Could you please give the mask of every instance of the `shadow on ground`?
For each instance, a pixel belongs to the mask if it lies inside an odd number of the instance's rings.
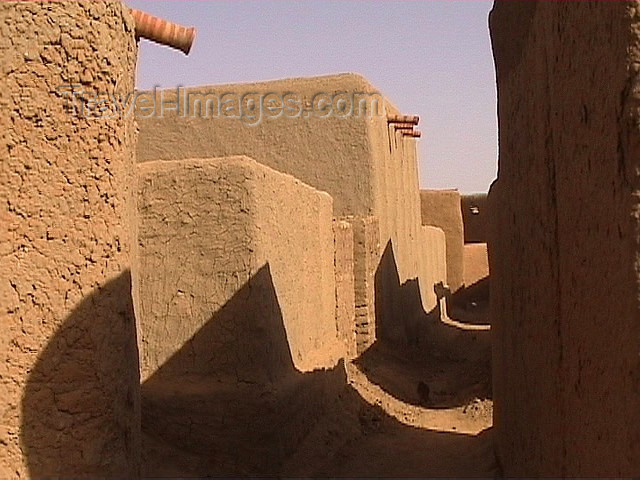
[[[302,373],[295,368],[290,353],[282,316],[268,265],[264,265],[230,301],[150,378],[142,385],[143,425],[146,476],[267,475],[306,476],[396,476],[471,475],[491,474],[493,456],[488,437],[436,432],[402,424],[374,404],[367,403],[350,384],[342,363],[331,369]]]
[[[209,321],[142,385],[142,468],[144,477],[198,477],[240,475],[295,476],[491,476],[495,469],[490,431],[472,435],[433,430],[407,424],[384,410],[385,401],[361,396],[361,380],[349,378],[342,362],[331,369],[302,373],[294,367],[269,267],[265,265]],[[138,434],[138,366],[131,300],[131,283],[128,272],[82,302],[47,345],[29,378],[22,404],[23,421],[21,437],[31,477],[112,475],[126,477],[135,475]],[[412,410],[419,424],[424,411],[398,401],[400,413]]]
[[[462,320],[465,324],[490,325],[489,310],[490,286],[490,277],[485,277],[470,285],[465,286],[455,293],[452,296],[448,311],[450,317]]]
[[[465,329],[464,316],[456,319],[459,326],[447,323],[447,314],[441,310],[440,301],[432,311],[425,312],[422,305],[419,281],[413,278],[401,284],[391,242],[388,242],[375,276],[376,300],[376,343],[360,356],[355,362],[368,379],[396,398],[412,405],[441,409],[467,406],[475,400],[491,400],[491,358],[489,330]],[[481,285],[470,291],[481,295],[485,286]]]

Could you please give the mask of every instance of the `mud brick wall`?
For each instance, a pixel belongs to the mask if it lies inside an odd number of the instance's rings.
[[[347,220],[352,224],[354,241],[353,247],[354,255],[355,307],[355,326],[357,349],[357,353],[361,353],[374,343],[376,339],[375,276],[380,255],[379,233],[378,220],[374,217],[352,217]]]
[[[498,449],[506,476],[635,476],[640,470],[640,319],[638,294],[640,137],[638,127],[640,51],[640,5],[636,2],[500,2],[495,4],[489,21],[497,70],[500,140],[499,175],[489,194],[491,222],[489,249],[494,379],[494,410]]]
[[[145,475],[159,478],[194,475],[204,478],[236,471],[243,475],[278,471],[345,389],[344,366],[337,362],[347,354],[336,324],[335,251],[331,197],[295,179],[245,157],[224,158],[139,163],[140,264],[139,307],[142,338],[142,430],[151,449],[158,443],[180,446],[166,463],[145,462]],[[206,460],[193,463],[194,454]]]
[[[444,231],[446,240],[446,280],[453,293],[463,286],[463,252],[464,240],[463,223],[461,209],[461,196],[457,190],[420,190],[422,224],[438,227]]]
[[[461,206],[464,228],[464,243],[486,243],[488,236],[488,229],[489,215],[487,203],[487,193],[478,193],[476,194],[467,194],[461,196]]]
[[[446,281],[446,236],[444,232],[441,228],[432,226],[422,226],[420,233],[422,241],[425,247],[420,252],[421,258],[420,262],[423,269],[419,278],[424,279],[430,288],[426,295],[422,292],[423,300],[423,307],[425,312],[430,313],[434,307],[428,308],[428,306],[432,306],[437,304],[436,297],[434,290],[434,285]]]
[[[132,118],[99,119],[70,117],[58,85],[74,83],[91,90],[127,93],[133,89],[137,50],[133,32],[133,23],[127,8],[118,1],[88,2],[1,2],[0,7],[0,70],[0,128],[3,140],[0,144],[0,325],[0,478],[88,477],[136,477],[139,467],[139,382],[134,315],[132,307],[130,269],[134,233],[131,196],[134,160],[135,130]]]
[[[159,370],[172,377],[195,374],[218,378],[222,381],[260,383],[276,381],[291,363],[299,372],[333,366],[344,353],[344,346],[338,341],[335,316],[334,238],[331,197],[287,175],[273,170],[246,157],[143,163],[138,166],[139,179],[140,255],[139,312],[141,335],[141,363],[143,380]],[[275,348],[270,325],[275,322],[284,326],[289,349]],[[256,272],[265,272],[258,280],[252,280]],[[249,295],[243,305],[238,295]],[[177,352],[187,350],[191,354],[176,356]]]
[[[484,280],[488,279],[489,275],[488,257],[487,250],[487,244],[483,243],[472,243],[464,245],[464,278],[466,287],[470,287]]]
[[[334,232],[335,258],[334,262],[335,276],[336,323],[339,337],[344,344],[346,357],[351,358],[356,357],[355,306],[354,261],[354,237],[352,224],[344,220],[334,219],[333,226]]]
[[[389,272],[379,276],[384,281],[414,282],[425,269],[420,263],[425,245],[420,242],[421,221],[416,149],[416,139],[403,135],[388,124],[386,114],[398,114],[398,110],[380,94],[379,99],[384,102],[386,112],[369,118],[365,115],[330,115],[320,118],[313,115],[293,119],[281,114],[278,118],[263,118],[257,125],[251,125],[239,118],[204,118],[195,108],[195,99],[190,103],[187,115],[181,116],[186,104],[183,99],[181,113],[166,111],[163,118],[153,117],[138,120],[141,125],[138,158],[139,162],[216,156],[247,155],[272,168],[292,175],[309,185],[330,194],[334,201],[334,216],[378,217],[380,255],[388,245],[394,250],[393,260],[396,265],[386,267]],[[318,92],[334,96],[340,92],[351,94],[378,92],[367,80],[353,73],[319,77],[287,79],[260,83],[194,87],[187,90],[185,94],[220,95],[230,93],[238,97],[250,92],[256,94],[294,92],[311,104],[311,100]],[[394,317],[389,323],[401,322],[400,312],[404,309],[419,310],[422,303],[428,311],[436,306],[430,303],[432,287],[424,278],[417,282],[422,294],[413,305],[399,305],[388,310]],[[163,103],[176,105],[176,89],[161,92]],[[356,278],[356,283],[362,285],[368,282],[367,278]],[[394,284],[380,286],[381,291],[395,288]],[[393,301],[404,301],[405,297],[392,296]],[[380,267],[380,257],[374,270]],[[371,325],[372,332],[378,328]]]

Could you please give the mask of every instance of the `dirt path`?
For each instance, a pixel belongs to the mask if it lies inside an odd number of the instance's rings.
[[[286,474],[313,476],[365,476],[422,477],[445,476],[470,477],[494,477],[498,472],[491,439],[492,403],[488,396],[488,371],[475,363],[453,362],[448,360],[426,359],[421,363],[396,357],[389,351],[368,363],[367,368],[349,362],[346,366],[349,387],[360,403],[353,398],[342,398],[342,412],[331,412],[316,428],[286,465],[284,470]],[[417,391],[418,378],[425,378],[433,385],[438,385],[439,400],[452,405],[448,407],[437,405],[425,406]],[[388,391],[389,386],[406,399],[399,399]],[[382,385],[373,382],[367,375],[375,377]],[[357,423],[349,417],[355,413]]]
[[[221,394],[219,389],[196,386],[195,390],[207,393],[197,399],[180,385],[180,403],[168,404],[160,414],[172,417],[165,421],[171,431],[157,435],[159,430],[144,419],[144,388],[143,393],[143,419],[145,463],[145,475],[149,477],[201,477],[209,475],[252,475],[358,477],[492,477],[498,473],[491,440],[492,407],[490,384],[489,352],[485,344],[478,342],[476,350],[465,350],[464,355],[411,357],[376,345],[354,362],[342,364],[332,371],[301,374],[295,378],[290,391],[282,393],[282,385],[256,390],[252,385],[239,395],[215,399]],[[248,401],[250,406],[234,416],[234,403]],[[271,408],[260,399],[281,395]],[[186,422],[190,436],[182,440],[179,433]],[[266,433],[253,434],[261,423],[267,422]],[[203,412],[186,420],[185,410]],[[199,438],[197,445],[192,444],[194,434]],[[293,417],[309,416],[308,421]]]

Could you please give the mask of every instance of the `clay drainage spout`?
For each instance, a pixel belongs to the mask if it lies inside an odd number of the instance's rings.
[[[419,122],[419,115],[388,115],[387,120],[389,125],[392,125],[396,131],[401,133],[403,137],[421,138],[421,132],[417,130],[414,130],[414,128]]]
[[[418,125],[419,121],[419,116],[415,115],[389,115],[387,121],[391,124],[405,124]]]
[[[412,130],[414,131],[403,131],[402,134],[404,136],[409,136],[415,138],[420,138],[421,136],[421,132],[417,130]]]
[[[132,15],[135,21],[135,33],[138,38],[143,38],[180,50],[188,55],[194,40],[196,31],[194,27],[185,27],[151,15],[139,10],[131,9]]]

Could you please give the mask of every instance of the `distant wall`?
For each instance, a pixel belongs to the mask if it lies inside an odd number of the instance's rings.
[[[0,143],[0,231],[0,353],[0,478],[26,478],[135,477],[139,471],[140,416],[138,363],[130,270],[135,231],[131,197],[133,181],[135,130],[132,118],[99,119],[72,117],[67,110],[59,85],[74,83],[100,92],[127,92],[133,90],[136,53],[132,19],[126,7],[118,1],[88,2],[1,2],[0,7],[0,51],[1,61],[0,116],[4,141]]]
[[[457,190],[420,190],[422,224],[441,228],[445,232],[446,246],[446,257],[447,283],[453,293],[462,287],[464,270],[463,259],[464,234],[460,200],[461,196]]]
[[[499,455],[507,477],[525,476],[604,477],[635,476],[640,469],[640,322],[637,261],[640,251],[638,237],[640,138],[638,133],[640,17],[638,2],[496,2],[489,19],[497,73],[499,130],[499,175],[490,192],[491,229],[489,247],[494,387],[494,421]]]
[[[218,159],[148,162],[139,165],[140,265],[139,299],[140,307],[142,378],[146,379],[160,368],[165,375],[176,376],[196,374],[239,382],[273,382],[293,364],[300,372],[334,366],[346,349],[338,340],[335,315],[334,241],[331,198],[288,175],[278,172],[245,157],[228,157]],[[225,306],[263,268],[269,272],[268,293],[273,289],[275,302],[258,302],[253,298],[244,302],[257,310],[243,309],[229,313]],[[267,324],[283,322],[290,355],[282,355],[282,349],[270,347],[270,334]],[[219,312],[231,315],[227,326],[205,340],[201,332]],[[177,352],[185,349],[193,353],[167,363]],[[257,285],[246,293],[261,296],[263,286]]]
[[[461,195],[461,206],[464,228],[464,243],[486,243],[488,236],[488,228],[489,216],[486,193],[479,193],[475,194]]]
[[[464,245],[464,282],[466,287],[469,287],[489,277],[488,255],[487,250],[487,244],[481,243],[473,243]]]
[[[449,342],[446,337],[440,338],[437,333],[442,320],[446,315],[445,311],[440,311],[441,306],[446,307],[445,299],[439,301],[436,292],[436,285],[446,282],[446,237],[442,228],[431,226],[422,226],[419,237],[423,243],[424,247],[418,254],[420,259],[421,270],[418,279],[420,293],[423,299],[424,312],[420,312],[419,320],[417,324],[410,322],[411,327],[410,331],[418,331],[417,340],[423,350],[427,344],[433,346]],[[425,303],[430,308],[424,308]]]
[[[323,118],[314,115],[298,118],[290,118],[281,113],[279,117],[271,118],[264,114],[258,125],[250,125],[250,120],[224,117],[213,118],[213,103],[209,103],[210,110],[206,110],[206,95],[223,97],[225,93],[232,93],[234,98],[257,92],[263,95],[273,92],[283,95],[287,92],[294,92],[304,98],[305,106],[309,106],[315,94],[322,92],[329,94],[348,91],[369,92],[375,89],[356,74],[334,76],[286,79],[268,82],[194,87],[180,92],[183,108],[185,95],[189,100],[187,114],[182,116],[173,111],[165,111],[162,118],[157,115],[139,119],[141,131],[138,146],[138,162],[194,158],[246,155],[276,170],[287,173],[316,188],[333,195],[335,216],[371,214],[372,192],[369,142],[366,118],[347,117],[339,118],[334,116]],[[162,91],[162,99],[165,104],[177,104],[176,89]]]

